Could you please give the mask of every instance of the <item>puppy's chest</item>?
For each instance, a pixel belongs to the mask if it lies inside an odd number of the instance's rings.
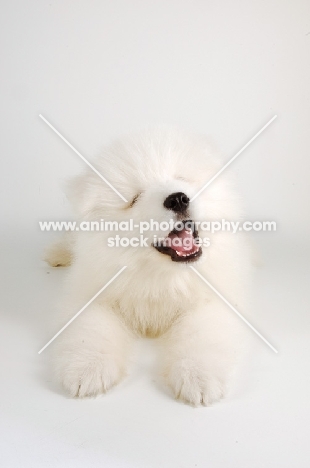
[[[135,303],[128,303],[128,301],[122,303],[118,303],[116,311],[123,319],[129,327],[137,333],[143,336],[155,337],[160,335],[166,331],[183,312],[183,307],[181,308],[180,304],[169,304],[168,297],[167,300],[163,299],[159,300],[151,299],[153,300],[140,300]]]

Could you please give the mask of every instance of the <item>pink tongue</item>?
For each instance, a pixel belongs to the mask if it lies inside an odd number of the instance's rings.
[[[194,238],[192,232],[184,229],[185,230],[180,231],[177,233],[170,233],[168,237],[171,239],[171,248],[179,252],[183,252],[188,253],[191,251],[196,249],[196,245],[194,243]]]

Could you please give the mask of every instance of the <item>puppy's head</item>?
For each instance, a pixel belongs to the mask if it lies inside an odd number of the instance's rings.
[[[197,193],[217,172],[223,165],[215,150],[205,138],[184,134],[180,132],[156,130],[119,140],[104,150],[94,163],[97,170],[128,202],[123,201],[96,173],[90,172],[75,179],[70,190],[73,203],[80,220],[115,222],[124,229],[96,233],[96,256],[109,264],[128,265],[150,272],[179,272],[182,265],[207,259],[208,254],[206,244],[199,245],[198,237],[208,236],[212,245],[212,235],[208,233],[201,233],[196,223],[208,220],[229,219],[239,217],[235,196],[226,174],[222,174],[210,186],[191,201]],[[117,247],[107,240],[117,236],[121,238],[125,237],[129,239],[130,244]],[[131,219],[130,230],[125,230]],[[135,242],[130,241],[139,238],[139,245]],[[91,231],[88,236],[95,235]]]

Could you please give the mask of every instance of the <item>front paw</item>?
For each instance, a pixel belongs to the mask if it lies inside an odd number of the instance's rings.
[[[93,397],[101,393],[105,393],[112,387],[118,383],[125,374],[125,370],[111,354],[105,354],[98,352],[89,352],[84,354],[65,356],[61,356],[57,363],[56,371],[61,384],[71,397]]]
[[[170,365],[164,374],[168,384],[172,390],[176,399],[178,399],[193,406],[197,406],[201,405],[205,406],[209,406],[223,398],[226,390],[226,387],[224,379],[218,376],[213,372],[209,371],[202,365],[190,359],[183,359],[178,362]]]

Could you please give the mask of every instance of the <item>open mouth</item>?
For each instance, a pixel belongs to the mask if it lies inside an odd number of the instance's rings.
[[[170,256],[172,261],[187,263],[196,261],[201,256],[202,252],[201,246],[199,244],[199,239],[198,232],[195,227],[195,223],[191,220],[185,220],[178,223],[175,228],[171,231],[167,237],[153,244],[153,247],[161,253]]]

